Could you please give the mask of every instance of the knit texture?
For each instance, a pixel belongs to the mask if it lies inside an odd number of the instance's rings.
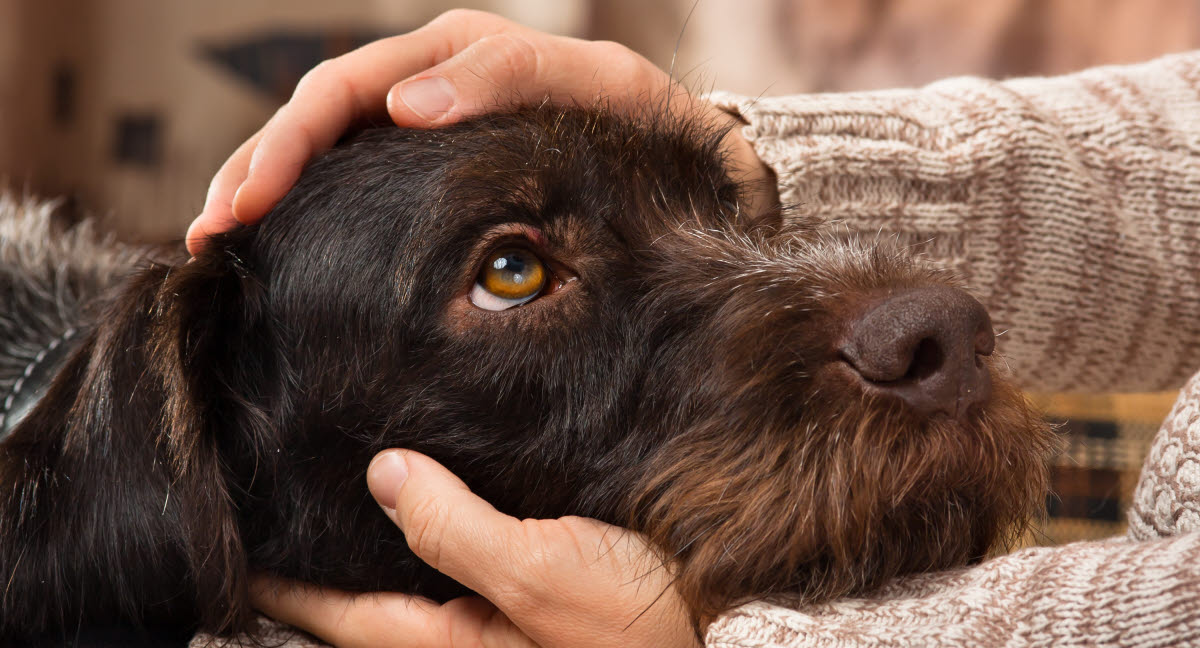
[[[1128,535],[1136,541],[1200,531],[1200,374],[1196,374],[1185,387],[1156,437],[1145,462],[1134,496],[1134,503],[1128,515]],[[1192,557],[1192,563],[1200,563],[1200,552]]]
[[[1012,372],[1026,388],[1060,391],[1132,391],[1175,387],[1200,364],[1200,255],[1195,254],[1200,234],[1200,53],[1188,53],[1134,66],[1098,68],[1067,77],[996,82],[972,78],[948,80],[917,90],[760,99],[715,95],[717,103],[747,119],[746,135],[778,176],[782,202],[799,213],[816,214],[853,236],[894,236],[958,271],[990,310]],[[1129,538],[1023,550],[971,568],[899,579],[868,597],[795,610],[764,602],[748,604],[720,618],[707,629],[706,645],[721,648],[828,646],[1174,646],[1200,644],[1200,452],[1200,373],[1185,386],[1146,459],[1129,516]]]
[[[724,616],[708,628],[706,645],[711,648],[768,648],[881,646],[963,647],[974,646],[1186,646],[1200,641],[1200,533],[1136,543],[1121,539],[1028,549],[996,559],[975,568],[929,574],[899,580],[877,591],[871,598],[847,600],[806,608],[802,613],[764,603],[750,604]]]
[[[299,630],[262,616],[254,619],[253,638],[242,636],[230,638],[219,638],[207,633],[198,633],[189,641],[188,648],[329,648],[329,645]]]

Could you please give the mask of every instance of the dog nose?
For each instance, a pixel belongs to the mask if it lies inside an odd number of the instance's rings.
[[[939,285],[898,293],[871,307],[850,324],[848,338],[839,349],[842,358],[873,387],[898,397],[922,415],[942,413],[958,418],[991,396],[991,375],[980,357],[990,355],[994,349],[995,337],[988,314],[980,303],[964,291]]]

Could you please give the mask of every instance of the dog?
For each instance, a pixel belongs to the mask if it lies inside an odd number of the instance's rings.
[[[640,531],[676,573],[676,588],[698,621],[746,601],[772,596],[807,603],[863,593],[896,576],[977,562],[1018,533],[1043,501],[1053,434],[994,365],[994,335],[985,310],[945,272],[884,241],[857,242],[779,210],[746,214],[743,188],[730,179],[718,131],[695,119],[542,104],[435,130],[366,129],[311,162],[294,188],[261,223],[216,236],[190,263],[181,249],[151,254],[74,231],[56,236],[10,221],[0,248],[0,346],[8,401],[8,435],[0,444],[0,637],[9,642],[70,638],[82,628],[116,625],[235,633],[251,626],[247,578],[251,569],[349,591],[402,591],[446,601],[465,590],[415,558],[366,490],[364,472],[374,454],[389,447],[412,448],[439,460],[500,510],[519,517],[588,516]]]

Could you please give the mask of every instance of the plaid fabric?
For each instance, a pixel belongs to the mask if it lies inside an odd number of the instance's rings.
[[[1047,518],[1026,540],[1026,544],[1055,545],[1080,540],[1098,539],[1124,534],[1126,527],[1125,515],[1132,502],[1132,494],[1138,480],[1144,459],[1154,437],[1176,398],[1176,392],[1148,394],[1084,395],[1065,394],[1049,395],[1031,395],[1033,400],[1057,426],[1064,439],[1064,450],[1052,470],[1051,493],[1047,498]]]

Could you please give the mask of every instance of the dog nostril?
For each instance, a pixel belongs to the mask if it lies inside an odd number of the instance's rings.
[[[983,403],[990,397],[990,372],[981,357],[992,354],[995,342],[990,320],[981,304],[965,292],[950,287],[930,287],[901,292],[873,305],[848,324],[848,337],[839,349],[841,357],[864,379],[870,389],[900,398],[921,415],[940,413],[961,417],[973,406]]]
[[[924,338],[918,343],[913,355],[911,363],[903,378],[907,380],[920,380],[935,374],[941,367],[944,361],[944,354],[936,341],[932,338]]]

